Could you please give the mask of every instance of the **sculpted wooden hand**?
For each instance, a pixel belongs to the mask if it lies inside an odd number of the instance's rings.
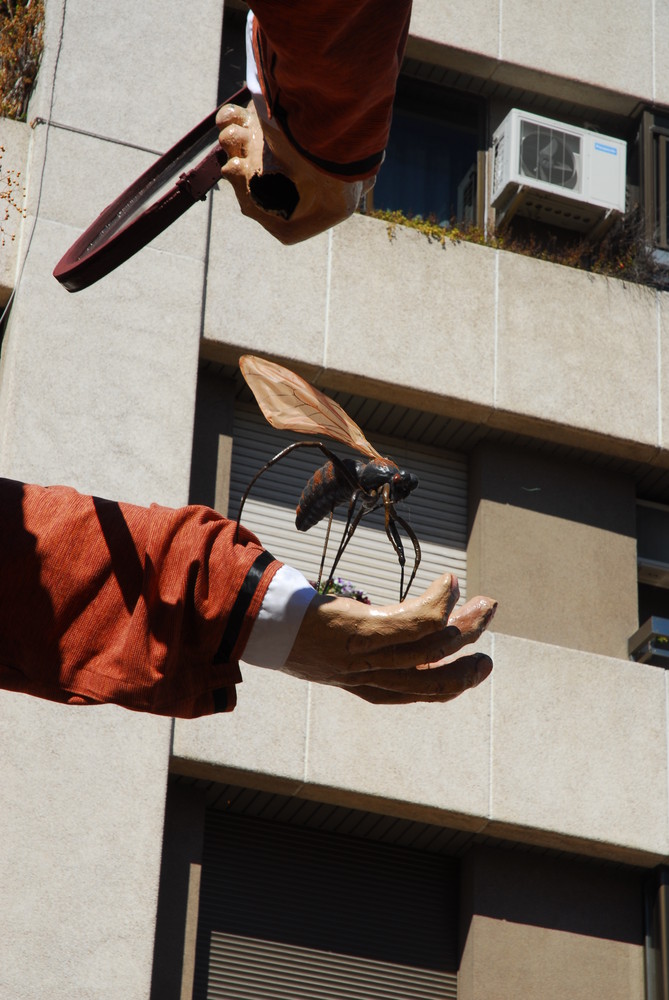
[[[486,654],[475,653],[444,663],[445,659],[479,638],[494,616],[496,601],[478,596],[454,611],[459,594],[457,579],[447,573],[433,583],[423,595],[388,607],[373,607],[342,597],[315,597],[309,607],[287,662],[282,669],[297,677],[340,687],[371,702],[381,704],[400,704],[421,701],[446,702],[482,682],[492,671],[492,662]]]
[[[247,108],[227,104],[220,109],[216,121],[220,129],[219,142],[229,158],[221,170],[222,177],[231,183],[243,213],[257,221],[283,244],[297,243],[325,230],[349,217],[356,209],[363,193],[373,185],[373,180],[353,182],[341,181],[324,173],[299,154],[274,122],[260,119],[252,101]]]

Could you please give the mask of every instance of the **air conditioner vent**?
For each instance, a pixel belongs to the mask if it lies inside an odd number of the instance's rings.
[[[567,133],[553,127],[543,126],[527,121],[521,121],[519,152],[519,173],[524,177],[548,183],[569,190],[581,190],[581,141],[579,136]]]

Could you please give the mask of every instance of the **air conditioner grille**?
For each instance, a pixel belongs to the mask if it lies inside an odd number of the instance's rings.
[[[569,190],[580,190],[581,136],[530,121],[521,121],[519,152],[519,175],[544,182]]]

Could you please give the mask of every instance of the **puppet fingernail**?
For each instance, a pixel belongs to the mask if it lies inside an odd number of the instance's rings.
[[[493,668],[492,660],[486,654],[476,654],[477,660],[472,675],[472,682],[471,686],[474,687],[478,685],[486,679],[490,674]]]
[[[484,621],[484,627],[487,627],[493,619],[495,615],[498,605],[496,601],[488,610],[485,616]]]

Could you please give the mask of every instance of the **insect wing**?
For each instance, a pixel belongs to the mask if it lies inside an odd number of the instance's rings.
[[[245,355],[240,358],[240,368],[266,419],[275,429],[288,430],[316,436],[324,435],[349,446],[367,457],[378,459],[383,458],[367,440],[362,431],[337,403],[312,386],[295,373],[273,362],[255,356]]]

